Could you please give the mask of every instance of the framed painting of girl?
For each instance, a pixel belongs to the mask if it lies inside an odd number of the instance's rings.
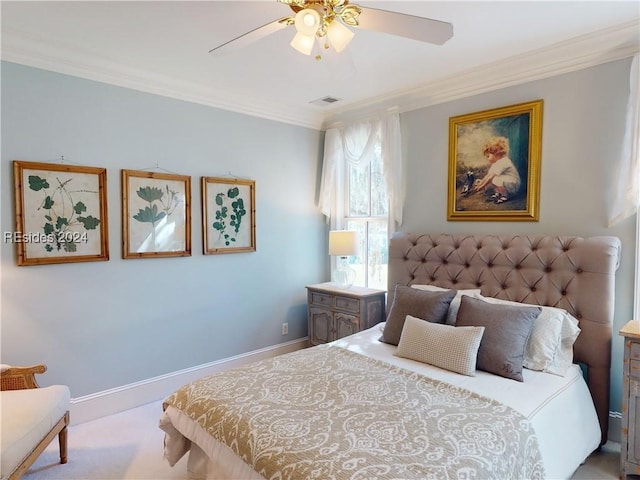
[[[539,220],[539,202],[542,118],[543,100],[535,101],[451,117],[449,123],[449,156],[448,204],[447,220],[535,221]]]

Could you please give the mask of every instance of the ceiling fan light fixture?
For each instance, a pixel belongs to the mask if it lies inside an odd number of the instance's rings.
[[[336,52],[340,53],[350,42],[354,36],[354,32],[353,32],[339,21],[334,21],[329,24],[327,31],[327,36],[331,44]]]
[[[424,17],[356,5],[347,0],[277,0],[278,2],[288,6],[294,14],[278,19],[254,29],[211,49],[210,53],[219,53],[242,47],[286,27],[295,26],[297,34],[291,42],[292,47],[307,55],[312,55],[314,39],[317,38],[320,45],[319,59],[324,51],[333,51],[337,53],[343,51],[355,35],[348,27],[354,27],[402,37],[433,44],[441,45],[453,37],[453,24]]]
[[[321,23],[321,18],[319,12],[310,8],[306,8],[299,11],[295,16],[295,26],[298,33],[309,36],[315,35],[320,27]]]
[[[314,46],[315,40],[315,35],[306,35],[298,32],[293,39],[290,44],[293,48],[302,53],[306,55],[310,55]]]

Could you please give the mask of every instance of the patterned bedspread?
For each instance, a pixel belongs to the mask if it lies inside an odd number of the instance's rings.
[[[184,386],[164,401],[164,408],[171,404],[185,413],[218,440],[229,447],[255,470],[268,479],[515,479],[544,478],[544,469],[535,434],[529,422],[518,412],[493,400],[336,346],[321,345],[212,375]]]

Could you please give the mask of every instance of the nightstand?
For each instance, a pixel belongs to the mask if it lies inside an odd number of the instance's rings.
[[[624,342],[622,416],[621,453],[621,476],[623,480],[632,475],[640,475],[640,321],[630,321],[620,330],[619,334],[625,337]]]
[[[308,328],[309,342],[311,346],[330,342],[366,329],[380,322],[384,321],[386,312],[385,305],[385,291],[383,290],[352,286],[348,288],[342,288],[333,283],[329,282],[307,286],[308,298]]]

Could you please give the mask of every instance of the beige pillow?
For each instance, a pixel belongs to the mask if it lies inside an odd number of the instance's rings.
[[[530,369],[564,376],[573,362],[573,346],[580,332],[577,320],[563,309],[545,306],[540,306],[542,311],[535,321],[532,331],[525,348],[524,367]],[[507,305],[525,308],[538,306],[529,304],[503,300],[490,297],[478,296],[483,300],[489,303]]]
[[[455,291],[456,295],[451,302],[445,323],[449,325],[455,325],[457,314],[460,304],[460,300],[463,295],[471,296],[475,298],[480,298],[481,294],[481,289],[467,289],[457,290],[444,288],[426,284],[415,284],[411,287],[421,290],[432,291]]]
[[[475,376],[477,354],[485,327],[458,327],[442,324],[427,322],[411,316],[407,316],[403,328],[397,351],[398,356],[414,360],[468,376]]]

